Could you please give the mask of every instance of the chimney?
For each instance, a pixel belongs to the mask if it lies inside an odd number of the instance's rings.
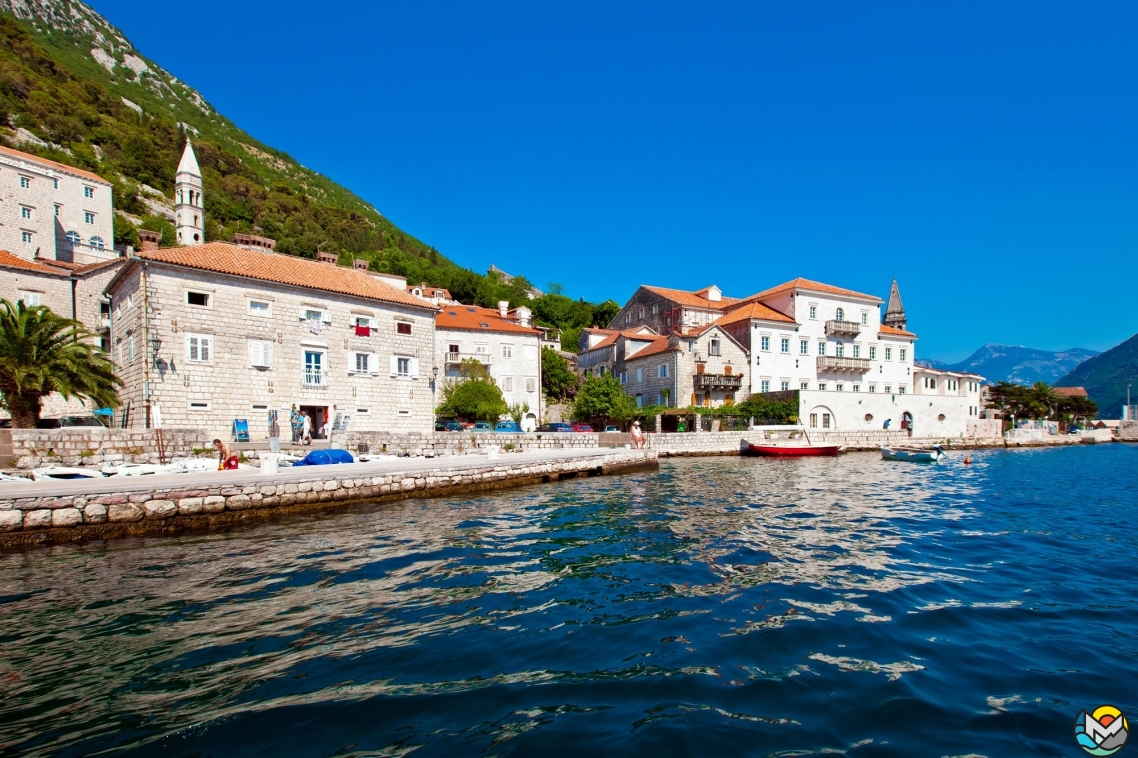
[[[162,232],[140,229],[139,234],[141,242],[141,251],[146,252],[157,251],[162,237]]]
[[[369,261],[362,259],[355,259],[353,262],[353,268],[357,270],[367,271],[369,267]]]
[[[316,257],[319,262],[335,265],[338,263],[338,256],[334,253],[317,250]]]
[[[507,316],[509,305],[508,301],[499,301],[498,304],[499,313],[502,318],[508,317]]]

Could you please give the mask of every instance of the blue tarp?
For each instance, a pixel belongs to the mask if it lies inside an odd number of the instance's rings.
[[[352,455],[349,451],[340,449],[312,450],[303,459],[292,464],[294,466],[305,466],[349,463],[353,463],[354,459]]]

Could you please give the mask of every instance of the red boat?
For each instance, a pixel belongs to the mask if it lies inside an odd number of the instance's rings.
[[[782,445],[760,444],[748,444],[748,454],[776,457],[838,456],[842,449],[841,445]]]

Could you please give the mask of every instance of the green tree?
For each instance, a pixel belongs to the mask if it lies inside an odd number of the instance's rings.
[[[579,379],[569,366],[568,361],[551,348],[543,348],[541,354],[541,365],[543,390],[546,397],[554,401],[560,401],[573,396],[576,392],[579,383]]]
[[[114,374],[111,362],[95,349],[91,341],[95,337],[78,322],[58,316],[44,306],[27,307],[22,301],[15,304],[0,299],[0,401],[12,417],[13,426],[17,428],[34,428],[41,414],[43,398],[57,392],[66,399],[75,398],[91,401],[100,407],[118,407],[117,388],[123,384]]]
[[[452,416],[469,420],[494,422],[508,413],[509,409],[499,388],[491,381],[480,379],[471,379],[443,388],[444,402],[435,410],[439,416]]]
[[[622,306],[610,299],[603,302],[593,307],[593,321],[596,326],[603,328],[607,327],[620,311]]]
[[[507,411],[512,420],[520,424],[525,414],[529,412],[530,406],[526,403],[516,403],[509,406]]]
[[[573,402],[572,417],[577,420],[599,420],[603,423],[610,421],[623,421],[635,416],[638,412],[634,399],[624,393],[620,383],[612,374],[601,377],[588,377],[581,385]]]

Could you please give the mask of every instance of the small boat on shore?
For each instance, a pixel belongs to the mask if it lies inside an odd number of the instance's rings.
[[[939,445],[929,449],[905,448],[889,448],[884,446],[879,449],[884,460],[888,460],[912,462],[936,462],[947,459],[947,455]]]
[[[72,480],[98,478],[106,477],[101,471],[95,469],[59,466],[43,467],[32,471],[34,481],[57,480]]]
[[[842,446],[829,444],[754,444],[748,443],[748,454],[773,457],[802,457],[825,456],[838,456],[842,450]]]

